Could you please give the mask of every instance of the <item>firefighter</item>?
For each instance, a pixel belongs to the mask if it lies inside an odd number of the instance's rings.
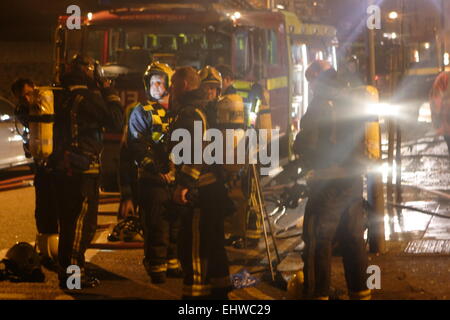
[[[114,130],[122,130],[123,122],[122,106],[119,98],[110,87],[108,82],[99,77],[98,64],[91,58],[78,54],[73,57],[68,73],[63,75],[61,82],[65,90],[65,95],[60,112],[56,114],[54,133],[55,137],[55,148],[50,160],[56,171],[57,195],[59,206],[60,235],[58,253],[60,267],[59,278],[61,288],[67,288],[67,279],[71,275],[67,267],[75,265],[80,269],[82,289],[96,286],[100,283],[96,278],[86,274],[84,254],[96,231],[99,194],[99,157],[103,147],[102,138],[102,133],[105,127]]]
[[[219,71],[215,68],[208,65],[198,71],[199,76],[201,81],[200,88],[204,93],[208,101],[213,101],[218,99],[221,93],[222,87],[222,77]]]
[[[128,144],[128,125],[131,113],[134,109],[140,105],[140,103],[128,105],[125,111],[125,123],[123,135],[120,147],[119,166],[119,175],[118,175],[120,194],[119,219],[123,219],[129,216],[135,216],[137,211],[138,198],[137,185],[137,167],[131,154]]]
[[[345,102],[339,95],[341,87],[337,82],[337,73],[327,61],[315,61],[307,68],[306,77],[313,89],[313,98],[301,122],[302,129],[296,138],[295,148],[300,157],[302,168],[308,171],[307,182],[309,189],[309,196],[305,211],[303,231],[303,239],[305,243],[305,249],[303,254],[305,283],[305,297],[316,299],[329,299],[332,246],[337,240],[341,247],[346,278],[350,299],[370,299],[371,292],[366,285],[367,256],[364,239],[363,193],[364,153],[365,148],[364,139],[365,121],[356,116],[358,112],[357,106]]]
[[[55,200],[54,173],[47,160],[34,158],[34,173],[35,203],[35,218],[37,231],[36,242],[41,257],[42,263],[46,268],[53,271],[57,271],[58,229],[58,214],[57,205]],[[33,82],[29,79],[18,79],[12,86],[12,91],[18,102],[15,112],[17,118],[23,126],[25,130],[21,133],[24,142],[23,146],[27,159],[32,157],[30,149],[30,109],[33,103],[36,88]]]
[[[232,245],[237,248],[242,248],[243,246],[246,232],[247,204],[246,206],[247,198],[242,189],[242,170],[234,170],[234,172],[228,172],[227,175],[226,180],[230,198],[233,200],[236,210],[232,216],[226,219],[225,224],[226,233],[225,234],[227,245]],[[237,95],[237,91],[233,86],[234,76],[229,66],[222,64],[210,69],[219,71],[221,81],[217,80],[217,83],[221,83],[221,95],[224,99],[228,95],[228,99],[222,100],[222,104],[231,103],[241,104],[242,98]],[[217,111],[214,107],[214,112],[210,116],[217,118]],[[208,72],[203,72],[203,79],[201,74],[202,84],[207,73]],[[213,108],[207,108],[210,113]],[[245,129],[245,126],[241,126],[240,129]],[[202,70],[208,70],[207,67]],[[245,120],[245,112],[243,115]],[[259,236],[257,240],[259,242]]]
[[[203,93],[209,103],[209,108],[206,109],[207,115],[210,121],[214,121],[211,125],[215,125],[215,120],[217,116],[217,111],[216,107],[217,101],[221,93],[222,85],[222,79],[221,75],[218,70],[210,66],[206,66],[198,72],[201,81],[200,85],[200,89]]]
[[[233,193],[237,201],[242,202],[242,193],[244,198],[247,199],[248,204],[246,206],[238,205],[238,211],[233,222],[233,228],[234,234],[226,242],[239,249],[246,247],[256,247],[261,239],[263,233],[261,216],[259,215],[252,199],[255,199],[256,185],[254,180],[251,176],[251,171],[248,166],[240,172],[240,181],[242,192]],[[262,86],[258,82],[260,75],[257,67],[255,71],[254,77],[257,81],[233,81],[231,92],[235,92],[243,98],[245,109],[244,116],[246,128],[255,127],[258,129],[271,129],[271,123],[268,127],[266,119],[270,117],[269,101],[268,94]],[[228,71],[224,71],[226,75]]]
[[[108,236],[108,240],[114,242],[118,241],[133,242],[143,242],[143,230],[139,212],[138,201],[138,168],[134,159],[128,142],[129,126],[128,126],[131,113],[137,107],[141,105],[140,103],[131,103],[125,110],[125,123],[123,131],[122,138],[120,145],[119,158],[118,178],[120,197],[120,202],[118,212],[118,222],[114,227],[112,231]]]
[[[173,71],[168,65],[154,61],[148,68],[144,75],[144,86],[149,99],[147,105],[141,105],[133,109],[130,116],[129,124],[129,147],[138,166],[138,176],[139,206],[141,211],[144,230],[144,257],[143,264],[153,283],[164,283],[167,277],[182,277],[177,256],[177,237],[179,229],[180,220],[171,202],[171,187],[175,178],[174,169],[170,164],[167,140],[167,134],[169,129],[168,90]]]
[[[236,87],[235,89],[233,85],[234,81],[234,76],[232,71],[230,67],[222,64],[215,67],[220,73],[222,77],[222,95],[226,95],[235,94],[237,93]]]
[[[434,83],[430,93],[430,104],[431,108],[432,120],[434,126],[436,130],[437,135],[443,135],[445,141],[448,147],[448,151],[450,156],[450,86],[449,82],[450,78],[450,72],[441,72],[437,77]]]
[[[176,170],[176,188],[173,196],[176,203],[185,206],[185,212],[183,212],[179,243],[179,255],[184,275],[183,286],[183,299],[227,299],[231,286],[228,267],[228,260],[224,245],[224,217],[230,213],[230,203],[225,186],[223,176],[223,169],[221,165],[193,164],[193,158],[183,163],[178,163]],[[172,79],[171,96],[171,106],[175,113],[175,119],[171,130],[172,140],[178,129],[183,129],[182,132],[188,131],[191,137],[195,140],[194,131],[195,121],[201,122],[203,134],[209,126],[210,120],[207,116],[208,98],[204,91],[199,89],[201,80],[195,69],[191,67],[178,68]],[[175,146],[174,144],[172,158],[177,164]],[[190,148],[196,149],[194,144],[188,144]]]
[[[225,179],[229,195],[233,202],[233,214],[227,217],[225,225],[227,230],[232,230],[232,233],[226,232],[226,245],[231,245],[237,248],[243,248],[245,241],[248,247],[253,247],[257,245],[261,236],[262,232],[260,224],[260,220],[255,212],[246,205],[248,198],[245,194],[249,190],[242,190],[249,182],[241,183],[243,179],[247,180],[248,178],[245,170],[234,171],[233,173],[226,170]],[[223,95],[228,95],[233,100],[242,100],[241,96],[231,94],[236,91],[232,85],[233,77],[230,69],[224,65],[218,65],[227,77],[223,78],[221,73],[215,68],[210,66],[206,66],[198,72],[201,80],[200,90],[203,90],[209,102],[206,112],[208,118],[211,126],[217,127],[217,102],[223,90]],[[243,237],[247,237],[246,242]],[[245,111],[244,113],[244,122],[245,120]],[[225,84],[226,87],[221,87]],[[245,130],[245,127],[240,128]]]

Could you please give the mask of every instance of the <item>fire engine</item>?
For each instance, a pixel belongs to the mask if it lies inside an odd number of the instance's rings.
[[[199,68],[208,65],[228,64],[236,77],[234,85],[247,101],[253,85],[257,84],[269,92],[272,123],[273,129],[279,129],[280,155],[288,156],[292,141],[298,131],[301,117],[306,110],[309,100],[309,87],[304,75],[306,67],[316,59],[327,59],[337,68],[336,50],[337,46],[336,29],[326,25],[305,23],[292,12],[274,9],[229,10],[218,1],[129,1],[108,1],[112,6],[100,12],[84,13],[80,30],[69,30],[65,24],[67,17],[60,17],[56,32],[55,65],[56,82],[73,54],[81,52],[98,60],[104,68],[106,76],[114,80],[115,86],[120,93],[124,105],[145,100],[142,82],[142,76],[147,65],[153,60],[167,63],[172,67],[190,65]],[[113,171],[114,164],[109,169],[104,170],[105,175]],[[112,176],[110,182],[117,180]]]

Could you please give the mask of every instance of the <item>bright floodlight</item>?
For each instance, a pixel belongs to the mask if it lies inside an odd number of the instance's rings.
[[[390,12],[388,16],[390,18],[388,19],[394,20],[398,18],[398,13],[395,11],[391,11],[393,12]]]
[[[395,105],[387,103],[370,103],[366,105],[366,110],[367,114],[372,115],[377,115],[381,117],[390,116],[394,116],[398,115],[399,107],[398,105]]]
[[[444,65],[447,66],[450,64],[450,56],[448,52],[447,51],[444,55]]]
[[[416,50],[414,52],[414,58],[415,62],[420,62],[420,57],[419,52],[420,51]]]
[[[87,15],[88,20],[91,21],[93,16],[92,12],[89,12]]]

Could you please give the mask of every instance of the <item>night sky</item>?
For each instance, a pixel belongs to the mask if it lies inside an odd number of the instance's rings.
[[[3,0],[0,3],[0,41],[38,41],[51,42],[53,31],[56,25],[58,15],[65,14],[67,7],[72,4],[76,4],[80,6],[83,15],[88,12],[97,8],[97,0]]]

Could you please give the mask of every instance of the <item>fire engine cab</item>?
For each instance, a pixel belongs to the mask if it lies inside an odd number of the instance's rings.
[[[184,65],[189,65],[199,68],[208,65],[226,64],[231,67],[236,79],[234,86],[244,98],[249,112],[256,112],[251,90],[256,85],[269,93],[270,100],[269,104],[273,129],[279,129],[280,153],[281,157],[289,155],[292,142],[299,129],[300,119],[306,110],[309,100],[309,87],[304,75],[306,67],[316,59],[328,60],[337,68],[336,48],[337,44],[335,27],[305,23],[292,12],[274,9],[264,9],[232,10],[217,1],[134,1],[109,1],[109,7],[102,11],[84,14],[80,30],[69,30],[66,25],[67,16],[60,17],[56,35],[55,77],[57,81],[73,54],[81,52],[98,60],[104,68],[106,76],[113,80],[125,106],[145,99],[142,81],[142,76],[147,65],[153,61],[166,62],[173,68]],[[111,134],[108,139],[115,140]]]

